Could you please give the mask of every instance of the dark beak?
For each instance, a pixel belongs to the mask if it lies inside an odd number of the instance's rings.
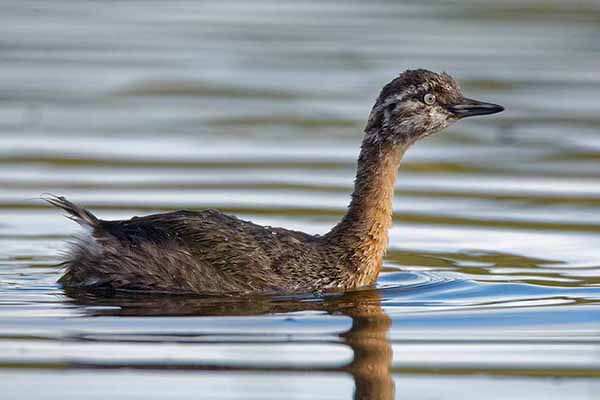
[[[504,109],[504,107],[495,104],[482,102],[472,99],[467,98],[463,98],[460,103],[447,107],[449,111],[459,118],[482,115],[492,114],[502,112]]]

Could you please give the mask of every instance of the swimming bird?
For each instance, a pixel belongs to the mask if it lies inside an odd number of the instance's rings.
[[[46,198],[49,203],[66,211],[70,218],[86,228],[88,234],[77,239],[68,250],[61,282],[66,288],[97,289],[169,293],[224,294],[264,294],[327,291],[345,291],[373,285],[381,268],[392,219],[392,204],[396,175],[403,155],[412,144],[441,130],[461,118],[502,112],[504,107],[464,97],[458,84],[450,75],[418,69],[405,71],[382,88],[368,118],[360,151],[354,189],[349,207],[342,220],[324,235],[310,235],[302,232],[262,226],[211,209],[202,211],[178,211],[114,221],[101,220],[87,210],[61,197]]]

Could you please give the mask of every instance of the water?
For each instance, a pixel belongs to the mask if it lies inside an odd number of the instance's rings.
[[[600,227],[600,68],[600,2],[517,1],[380,2],[331,1],[121,2],[7,1],[0,4],[0,377],[5,399],[111,398],[318,399],[385,399],[396,398],[477,399],[592,399],[600,386],[600,254],[598,250]],[[93,209],[102,219],[123,218],[165,210],[214,207],[262,223],[323,234],[342,215],[349,199],[362,128],[378,89],[400,71],[411,66],[448,71],[458,78],[468,96],[506,105],[506,113],[462,122],[409,150],[398,179],[388,255],[376,289],[345,294],[243,298],[127,297],[102,298],[65,293],[58,284],[60,251],[78,227],[37,199],[44,191],[64,195]]]

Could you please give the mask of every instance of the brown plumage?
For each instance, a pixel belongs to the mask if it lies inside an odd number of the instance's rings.
[[[348,211],[340,223],[324,236],[313,236],[300,232],[262,226],[211,210],[197,212],[181,211],[134,218],[122,221],[104,221],[62,197],[47,198],[49,203],[66,211],[70,217],[90,231],[90,237],[78,239],[73,245],[64,264],[66,271],[60,281],[65,287],[179,293],[220,294],[232,293],[284,293],[352,289],[373,284],[380,270],[387,243],[387,233],[392,221],[392,202],[396,173],[402,157],[407,148],[416,141],[440,130],[462,117],[495,113],[504,110],[500,106],[480,102],[463,97],[456,81],[446,74],[437,74],[424,70],[408,70],[383,88],[370,114],[360,154],[354,192]]]

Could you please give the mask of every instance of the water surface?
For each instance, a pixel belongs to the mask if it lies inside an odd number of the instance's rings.
[[[392,2],[254,1],[3,2],[0,7],[0,381],[7,398],[113,398],[319,399],[462,398],[591,399],[599,392],[600,348],[600,100],[600,8],[597,2],[513,1]],[[56,282],[61,251],[78,227],[38,199],[44,191],[62,195],[87,206],[105,220],[183,208],[217,208],[260,223],[317,233],[326,232],[343,214],[348,203],[363,125],[379,88],[406,67],[445,70],[456,76],[468,96],[506,105],[506,113],[461,122],[412,148],[402,165],[396,189],[394,220],[385,267],[374,289],[345,294],[239,298],[204,298],[141,296],[104,297],[64,291]]]

